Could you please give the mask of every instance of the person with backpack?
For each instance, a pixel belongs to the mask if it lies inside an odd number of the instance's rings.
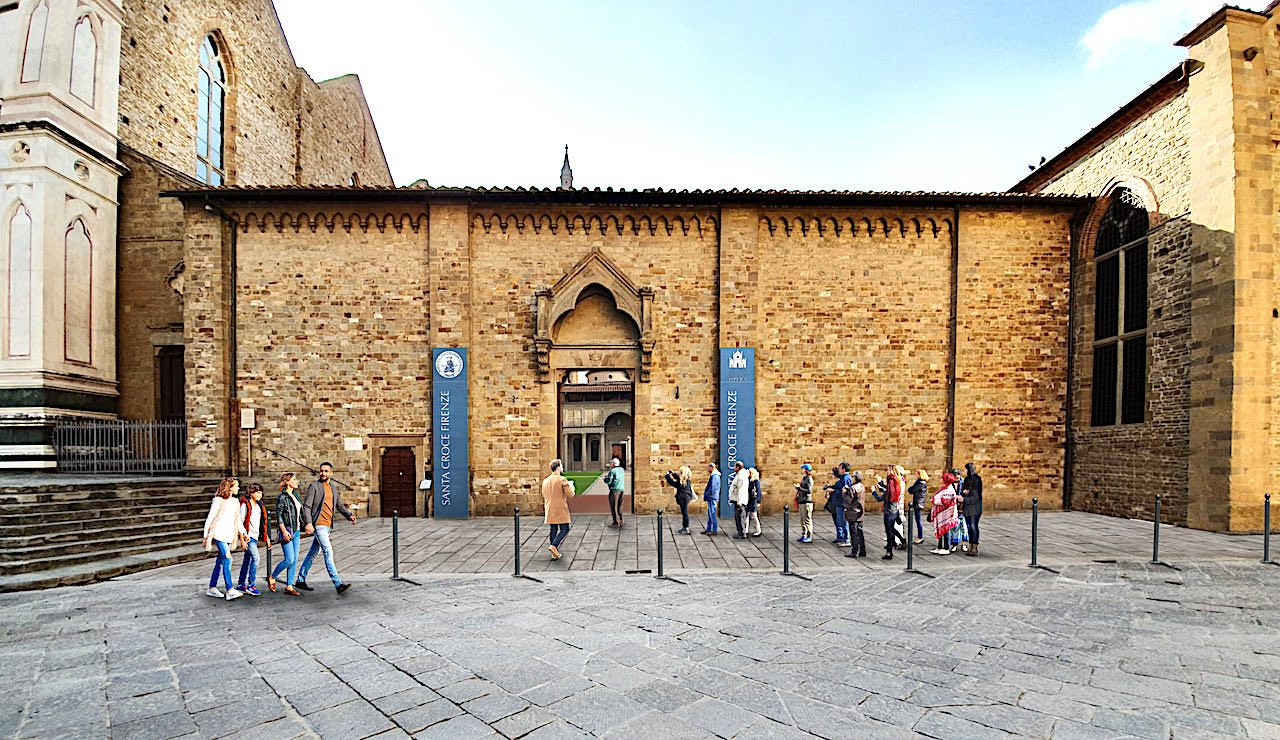
[[[801,535],[796,541],[803,543],[812,542],[813,526],[813,487],[812,464],[806,463],[801,465],[802,475],[800,483],[795,486],[797,510],[801,519]]]
[[[247,496],[240,497],[239,515],[247,541],[245,547],[245,553],[239,573],[238,583],[236,589],[252,596],[258,596],[262,593],[256,588],[256,583],[259,560],[258,544],[263,543],[270,549],[268,518],[266,508],[262,501],[263,497],[263,486],[256,482],[250,484],[247,490]]]
[[[851,552],[845,556],[851,558],[865,557],[866,553],[864,532],[865,490],[861,471],[852,471],[851,476],[853,484],[844,488],[843,499],[843,505],[848,529]]]
[[[691,485],[691,472],[688,466],[682,466],[678,471],[668,470],[664,477],[665,482],[674,489],[675,501],[681,511],[682,521],[682,526],[678,533],[687,534],[692,534],[689,528],[689,505],[693,497]]]

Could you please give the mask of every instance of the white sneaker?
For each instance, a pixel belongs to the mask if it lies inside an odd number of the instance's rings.
[[[950,550],[942,550],[938,553],[940,556],[944,556],[950,554]],[[230,591],[228,594],[228,599],[230,599]]]
[[[970,548],[969,543],[965,542],[966,543],[962,543],[962,548],[964,552],[968,552]]]
[[[234,589],[230,589],[226,592],[225,599],[228,601],[233,600],[242,596],[243,596],[243,592],[233,588]]]
[[[209,587],[206,593],[207,596],[215,598],[223,598],[224,594],[215,587]]]

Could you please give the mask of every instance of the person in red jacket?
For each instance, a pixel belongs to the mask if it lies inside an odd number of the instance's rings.
[[[257,571],[259,558],[258,545],[261,541],[268,549],[271,545],[269,536],[267,512],[263,503],[263,488],[261,484],[253,483],[248,486],[246,496],[240,497],[239,517],[247,537],[246,551],[239,574],[237,589],[252,596],[259,596],[261,592],[256,587]]]

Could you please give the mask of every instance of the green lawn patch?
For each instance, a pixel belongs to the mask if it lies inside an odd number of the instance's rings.
[[[565,472],[563,475],[574,483],[575,491],[580,494],[585,492],[587,488],[599,478],[602,473],[598,472],[581,472],[576,471],[572,472]]]

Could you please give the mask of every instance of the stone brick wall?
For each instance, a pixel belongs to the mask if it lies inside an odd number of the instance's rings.
[[[316,84],[300,69],[302,78],[301,91],[302,133],[299,148],[299,180],[301,184],[347,183],[354,173],[360,185],[391,185],[392,181],[373,120],[367,107],[358,76],[348,75]]]
[[[158,343],[182,344],[182,297],[169,284],[169,277],[177,272],[184,258],[183,247],[184,213],[182,204],[174,198],[160,198],[159,193],[179,186],[179,179],[170,175],[164,166],[122,147],[121,160],[129,169],[129,174],[121,179],[119,212],[117,289],[119,297],[117,319],[120,401],[119,413],[123,418],[148,420],[156,418],[156,386],[154,354]]]
[[[1151,518],[1155,492],[1163,493],[1162,518],[1169,522],[1188,522],[1188,460],[1191,453],[1191,407],[1192,225],[1188,215],[1192,201],[1189,92],[1172,98],[1071,166],[1043,189],[1049,193],[1107,195],[1117,184],[1128,188],[1147,204],[1155,228],[1148,243],[1147,411],[1144,423],[1091,427],[1091,411],[1095,269],[1092,258],[1097,222],[1109,202],[1103,197],[1079,228],[1075,270],[1073,389],[1071,434],[1073,442],[1070,505],[1073,509],[1119,516]]]
[[[228,443],[228,431],[231,427],[230,350],[230,252],[231,232],[223,218],[198,206],[188,205],[184,215],[184,255],[190,278],[186,283],[183,310],[186,379],[187,391],[186,413],[188,428],[188,468],[193,471],[220,474],[232,468],[231,447]]]
[[[1062,502],[1066,419],[1067,338],[1071,212],[961,210],[959,214],[954,461],[957,468],[974,461],[984,480],[984,505],[997,509],[1028,509],[1034,496],[1043,508],[1059,508]]]
[[[532,348],[535,291],[550,287],[594,249],[598,248],[638,285],[653,287],[657,347],[647,390],[651,412],[644,414],[636,404],[634,488],[636,511],[651,511],[672,501],[660,478],[663,471],[686,463],[696,470],[716,454],[716,371],[717,233],[708,214],[701,214],[701,226],[688,226],[691,212],[550,211],[548,221],[615,217],[626,224],[641,220],[639,228],[604,226],[552,227],[547,223],[534,227],[533,221],[476,215],[470,223],[470,307],[475,317],[470,329],[471,441],[475,514],[508,514],[514,504],[528,511],[542,511],[539,483],[544,474],[544,429],[554,441],[557,410],[537,377]],[[529,213],[529,206],[510,207],[514,213]],[[660,224],[650,232],[644,217]],[[679,216],[685,224],[665,227]],[[534,221],[545,214],[533,211]]]
[[[182,172],[194,175],[196,136],[196,80],[200,44],[211,31],[221,40],[228,71],[228,96],[225,105],[227,180],[233,184],[346,184],[352,172],[360,172],[361,183],[388,185],[392,182],[357,80],[352,75],[318,86],[295,62],[269,0],[203,0],[197,3],[160,3],[127,0],[121,45],[119,138],[124,144]]]
[[[329,210],[341,213],[330,230],[327,215],[312,229],[309,217],[294,212],[260,222],[246,210],[234,215],[249,222],[238,234],[238,395],[241,408],[256,410],[254,479],[273,482],[280,472],[300,468],[265,451],[267,447],[317,469],[326,459],[335,465],[335,477],[356,489],[348,498],[362,504],[377,486],[371,479],[374,451],[369,435],[393,435],[423,439],[428,434],[430,419],[430,345],[428,339],[427,213],[424,208],[398,205],[334,204]],[[241,471],[247,467],[248,446],[242,434],[239,453]],[[344,438],[360,438],[361,450],[344,449]],[[292,218],[304,221],[296,228]]]
[[[800,463],[812,462],[818,483],[830,484],[830,468],[844,460],[867,473],[895,464],[938,471],[946,462],[949,351],[950,273],[949,228],[932,229],[943,220],[943,213],[866,211],[813,214],[765,210],[759,220],[759,331],[753,341],[757,349],[757,459],[768,493],[767,510],[778,510],[792,499]],[[918,232],[912,218],[924,225]]]
[[[1082,158],[1036,192],[1056,194],[1101,195],[1116,177],[1133,177],[1145,180],[1156,197],[1160,212],[1168,218],[1187,213],[1190,205],[1189,110],[1188,95],[1183,91],[1114,136],[1097,149]]]

